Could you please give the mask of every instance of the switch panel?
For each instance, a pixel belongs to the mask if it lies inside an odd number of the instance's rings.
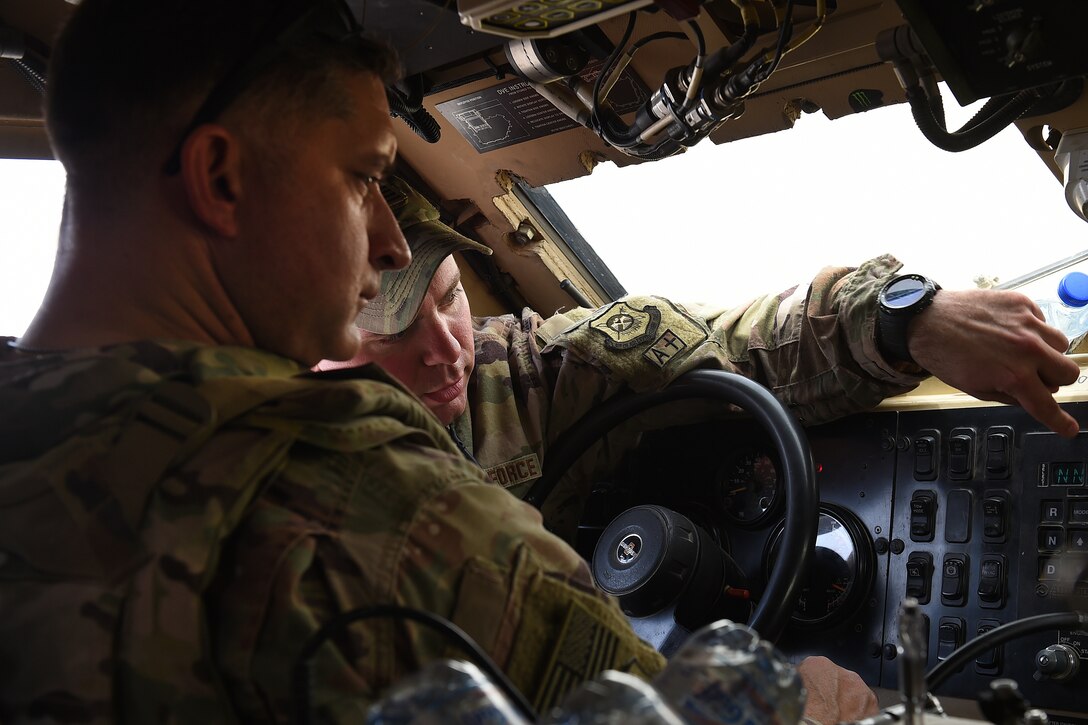
[[[897,652],[900,608],[904,599],[915,599],[928,624],[926,672],[954,649],[999,626],[1043,614],[1088,610],[1088,384],[1066,391],[1085,400],[1058,404],[1085,428],[1072,439],[1055,434],[1016,406],[989,405],[959,409],[896,407],[805,428],[818,469],[821,523],[838,522],[825,536],[802,606],[778,643],[794,662],[811,655],[824,655],[861,675],[869,687],[897,689],[903,657]],[[597,536],[616,515],[643,501],[685,512],[729,548],[738,568],[755,578],[767,574],[782,527],[783,472],[768,436],[744,416],[712,423],[645,432],[638,448],[620,463],[616,480],[601,480],[583,523],[582,550],[595,528]],[[996,677],[1013,679],[1034,708],[1088,715],[1088,627],[1074,625],[1018,634],[1002,646],[990,640],[962,661],[962,669],[936,687],[936,697],[975,699]],[[1050,678],[1036,679],[1036,653],[1055,645],[1070,646],[1084,659],[1074,681],[1063,683]],[[768,511],[760,526],[734,525],[733,516],[739,510]]]

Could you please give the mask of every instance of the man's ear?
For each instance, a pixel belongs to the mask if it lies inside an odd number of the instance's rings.
[[[231,238],[238,234],[238,224],[239,200],[241,196],[241,144],[239,139],[227,129],[217,124],[204,124],[193,131],[183,144],[181,151],[181,173],[187,198],[194,215],[203,223],[220,236]]]

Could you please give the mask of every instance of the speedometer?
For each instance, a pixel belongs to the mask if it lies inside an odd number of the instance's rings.
[[[716,484],[723,513],[733,523],[744,525],[755,525],[764,521],[777,510],[779,499],[780,477],[770,453],[758,448],[752,447],[742,449],[729,456],[718,472]]]

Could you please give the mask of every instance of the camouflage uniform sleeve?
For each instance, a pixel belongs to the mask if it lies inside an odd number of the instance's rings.
[[[759,298],[731,310],[698,305],[684,306],[656,297],[627,298],[595,311],[579,310],[549,319],[538,331],[546,345],[543,353],[561,349],[573,354],[590,368],[574,366],[560,378],[556,394],[587,399],[581,389],[600,390],[600,382],[581,379],[583,370],[594,376],[603,372],[610,382],[643,391],[662,387],[684,372],[697,368],[715,368],[741,373],[766,385],[807,424],[819,423],[873,407],[883,399],[912,389],[923,377],[920,370],[892,364],[882,358],[875,343],[876,297],[883,283],[902,265],[887,254],[855,268],[824,268],[806,289],[797,288]]]
[[[477,469],[457,457],[407,437],[357,452],[296,451],[283,473],[265,491],[227,553],[223,569],[232,572],[230,583],[217,591],[209,621],[218,623],[212,633],[216,659],[238,711],[247,719],[284,721],[289,710],[289,676],[303,642],[334,614],[374,604],[400,604],[448,617],[481,645],[539,709],[547,708],[575,684],[606,668],[626,669],[648,676],[664,666],[661,657],[636,637],[615,603],[594,590],[586,565],[570,548],[544,530],[538,513],[496,486],[484,483]],[[316,685],[311,698],[319,721],[357,722],[368,705],[392,682],[434,657],[459,656],[457,648],[425,628],[403,621],[373,620],[353,625],[348,634],[331,638],[312,659]],[[605,647],[586,651],[587,633],[595,634]]]
[[[640,391],[660,389],[686,371],[699,368],[719,369],[743,374],[767,386],[806,424],[816,424],[873,407],[886,397],[905,392],[919,383],[923,375],[887,363],[876,348],[874,331],[877,293],[884,283],[901,265],[892,256],[882,256],[855,268],[826,268],[808,286],[758,298],[732,309],[680,305],[658,297],[626,298],[598,310],[578,309],[548,319],[536,329],[541,347],[538,368],[546,373],[549,398],[542,410],[543,449],[602,401],[625,389]],[[641,430],[703,419],[714,410],[688,403],[676,409],[658,409],[621,424],[582,455],[551,493],[542,508],[550,530],[572,542],[592,483],[613,472],[623,455],[634,445]],[[512,489],[521,496],[530,489],[527,485]]]

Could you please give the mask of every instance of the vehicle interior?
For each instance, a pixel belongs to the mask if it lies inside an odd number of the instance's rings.
[[[460,265],[476,315],[605,305],[626,294],[625,285],[549,189],[608,169],[649,174],[678,157],[763,136],[787,137],[812,114],[836,124],[890,105],[909,109],[916,133],[937,149],[954,154],[987,144],[1000,132],[1018,134],[1018,153],[1046,172],[1049,192],[1077,225],[1088,219],[1088,57],[1080,35],[1088,25],[1088,4],[1073,0],[347,0],[366,28],[398,47],[406,74],[389,93],[400,145],[397,171],[437,205],[447,223],[495,250],[493,256],[463,255]],[[615,531],[615,518],[637,506],[660,506],[697,524],[704,557],[729,552],[754,594],[779,592],[773,579],[779,550],[790,551],[795,522],[807,517],[815,542],[796,592],[797,605],[773,622],[779,648],[793,659],[820,653],[857,672],[890,704],[898,701],[901,683],[927,671],[926,686],[953,716],[997,722],[1023,722],[1024,701],[1049,712],[1050,722],[1088,722],[1088,629],[1055,619],[979,641],[984,634],[1034,617],[1088,609],[1088,432],[1070,441],[1049,432],[1018,408],[979,402],[932,380],[872,411],[803,430],[813,463],[809,472],[779,417],[762,413],[748,391],[706,392],[749,413],[647,431],[609,481],[598,481],[579,531],[579,549],[596,568],[595,549]],[[50,159],[41,108],[51,38],[78,0],[0,0],[0,159]],[[641,635],[661,647],[698,625],[683,599],[624,595],[621,601]],[[1062,258],[1042,258],[999,286],[1048,285],[1088,256],[1082,235]],[[568,439],[570,461],[634,409],[604,412]],[[1088,420],[1088,373],[1057,396],[1078,420]],[[901,604],[916,599],[922,653],[902,640]],[[946,111],[973,103],[979,110],[967,121],[946,121]],[[808,475],[818,487],[818,498],[807,497],[796,478]],[[695,598],[717,582],[677,586]],[[695,398],[718,384],[694,381]],[[616,213],[653,215],[665,212],[641,207]],[[1009,699],[1007,679],[1023,696]]]

